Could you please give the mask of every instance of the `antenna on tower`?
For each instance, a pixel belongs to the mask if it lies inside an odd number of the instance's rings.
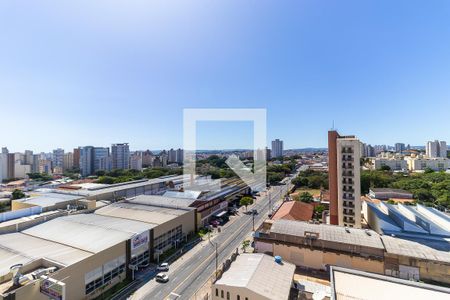
[[[332,130],[336,129],[335,128],[334,120],[332,120]]]

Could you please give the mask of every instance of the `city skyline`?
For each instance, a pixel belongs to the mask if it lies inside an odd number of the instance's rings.
[[[363,3],[359,1],[320,3],[244,3],[225,3],[133,4],[121,5],[117,3],[51,4],[30,3],[30,9],[22,10],[19,3],[0,3],[0,34],[9,41],[0,50],[0,88],[2,92],[2,111],[12,112],[2,115],[3,124],[13,124],[15,129],[2,131],[1,143],[15,149],[35,148],[40,151],[51,150],[55,136],[59,147],[68,149],[81,145],[106,145],[116,141],[128,141],[137,149],[182,148],[182,116],[184,108],[267,108],[268,140],[279,138],[286,141],[285,148],[326,147],[326,132],[334,122],[337,131],[353,132],[363,140],[376,144],[393,144],[402,140],[420,146],[430,139],[450,140],[444,123],[450,108],[448,80],[450,59],[449,3],[391,2]],[[213,130],[206,134],[210,147],[229,141],[225,148],[247,148],[240,131],[234,131],[234,140],[224,139]]]

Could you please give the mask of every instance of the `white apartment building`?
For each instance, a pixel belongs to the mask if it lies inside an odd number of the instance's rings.
[[[418,156],[420,157],[409,157],[405,158],[407,162],[408,166],[408,169],[413,172],[417,171],[421,171],[425,170],[429,168],[435,171],[442,171],[446,170],[450,168],[450,160],[446,158],[435,157],[437,158],[424,157]]]
[[[337,173],[338,219],[339,226],[346,226],[350,227],[361,228],[361,202],[360,173],[361,143],[358,139],[353,136],[337,137]]]
[[[445,141],[442,141],[437,140],[433,141],[428,141],[426,147],[426,156],[430,158],[436,158],[440,157],[441,158],[447,158],[447,145]]]
[[[407,170],[408,168],[408,164],[406,160],[400,157],[382,158],[384,157],[377,157],[371,159],[371,164],[372,168],[376,170],[380,170],[383,166],[387,166],[392,170]]]
[[[284,156],[283,155],[283,142],[284,141],[277,139],[273,141],[272,142],[272,152],[271,150],[272,157],[276,158]]]
[[[130,169],[135,170],[139,170],[140,172],[143,168],[143,165],[142,152],[134,152],[130,157]]]

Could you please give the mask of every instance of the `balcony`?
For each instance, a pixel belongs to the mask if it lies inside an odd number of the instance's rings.
[[[342,159],[342,161],[347,162],[353,162],[354,161],[353,157],[345,157],[345,155]]]
[[[346,200],[350,200],[354,201],[356,199],[352,196],[345,196],[342,198]]]
[[[354,153],[353,149],[349,148],[342,148],[342,149],[341,153],[346,154],[352,154]]]
[[[342,171],[342,176],[350,177],[354,177],[354,173],[352,172],[344,171],[343,173]]]

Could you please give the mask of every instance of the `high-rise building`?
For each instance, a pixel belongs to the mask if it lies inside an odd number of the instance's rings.
[[[138,170],[141,171],[143,167],[142,166],[142,152],[138,151],[135,151],[130,157],[130,168],[134,170]]]
[[[168,161],[169,163],[173,163],[177,161],[176,149],[175,151],[172,147],[168,152]]]
[[[328,154],[329,176],[330,206],[330,224],[360,228],[361,226],[361,206],[360,175],[360,164],[361,142],[354,136],[340,136],[337,131],[332,130],[328,132]]]
[[[73,151],[73,168],[78,169],[80,169],[80,148],[75,148]]]
[[[32,162],[31,167],[31,172],[34,173],[39,173],[39,164],[40,156],[42,155],[38,154],[33,154]]]
[[[109,171],[111,168],[111,162],[110,151],[109,147],[94,147],[93,152],[93,173],[94,173],[98,171]]]
[[[53,149],[52,162],[52,167],[55,168],[61,168],[62,170],[64,163],[64,149],[59,148],[54,150]]]
[[[80,153],[80,158],[79,163],[80,169],[80,173],[83,177],[91,175],[94,173],[94,147],[92,146],[86,146],[82,147],[79,147]]]
[[[155,157],[151,151],[149,150],[147,150],[143,152],[142,157],[142,161],[143,167],[151,167],[153,165],[153,161]]]
[[[7,176],[8,174],[8,151],[6,147],[4,147],[3,149],[2,147],[2,151],[0,154],[0,183],[4,180],[8,178]]]
[[[127,143],[120,143],[116,144],[112,144],[111,151],[112,165],[112,169],[129,169],[129,157],[130,159],[129,144]]]
[[[272,152],[271,150],[272,157],[277,158],[282,157],[283,155],[283,141],[278,139],[274,139],[276,140],[272,141]]]
[[[184,159],[184,153],[183,149],[180,148],[176,150],[176,161],[178,164],[182,164]]]
[[[374,147],[369,144],[364,144],[364,148],[363,155],[365,157],[374,157],[376,156]]]
[[[63,166],[63,170],[68,170],[73,169],[73,153],[71,152],[69,152],[64,154]]]
[[[39,159],[39,173],[52,174],[52,161],[48,159]]]
[[[447,154],[448,150],[447,145],[445,141],[440,141],[440,153],[439,157],[443,158],[447,158]]]
[[[404,143],[396,143],[395,146],[395,152],[398,153],[403,153],[406,149],[406,147]]]
[[[447,145],[445,141],[440,141],[437,140],[433,141],[428,141],[426,147],[426,155],[430,158],[439,158],[437,157],[446,158],[447,156]]]
[[[33,151],[29,150],[25,150],[24,155],[24,164],[31,165],[33,164]]]

